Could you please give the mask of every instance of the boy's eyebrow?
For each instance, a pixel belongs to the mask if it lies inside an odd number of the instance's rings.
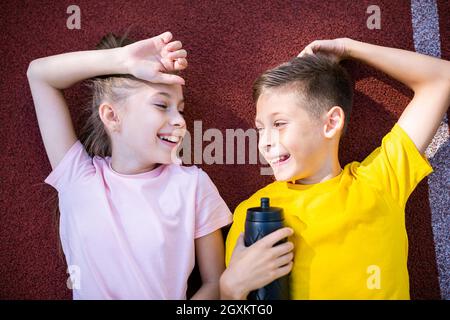
[[[272,117],[280,114],[284,114],[281,112],[275,112],[268,115]],[[258,119],[255,119],[255,124],[262,124],[262,121]]]

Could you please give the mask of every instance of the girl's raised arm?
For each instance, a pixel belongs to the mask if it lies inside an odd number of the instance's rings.
[[[184,80],[177,75],[167,74],[163,72],[183,69],[187,66],[186,51],[181,49],[180,41],[169,42],[172,38],[171,32],[166,32],[161,35],[134,43],[125,47],[111,49],[73,52],[37,59],[31,62],[27,71],[27,75],[36,111],[38,123],[46,151],[53,169],[57,166],[69,149],[77,140],[69,112],[62,90],[68,88],[79,81],[101,75],[116,74],[131,74],[138,78],[153,82],[172,84],[184,84]]]

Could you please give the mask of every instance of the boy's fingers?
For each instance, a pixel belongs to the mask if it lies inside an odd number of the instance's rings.
[[[293,263],[291,260],[289,263],[279,268],[275,271],[275,279],[277,279],[285,275],[290,274],[288,273],[292,270],[293,264]]]
[[[314,51],[311,46],[312,45],[308,45],[305,49],[300,52],[297,57],[304,57],[306,55],[314,55]]]
[[[291,262],[294,256],[292,252],[287,254],[286,254],[280,257],[275,260],[276,267],[281,267],[286,265],[290,262]]]
[[[281,240],[290,236],[293,234],[293,230],[290,228],[285,227],[277,230],[271,233],[263,238],[256,242],[263,246],[268,247],[272,247],[276,243]]]
[[[244,237],[244,233],[240,233],[239,237],[237,239],[235,247],[234,247],[232,255],[234,255],[239,252],[245,249]]]
[[[314,51],[313,51],[312,47],[307,47],[306,50],[305,54],[306,53],[307,54],[314,55]]]
[[[274,257],[278,257],[286,254],[290,252],[294,249],[294,247],[293,243],[288,241],[289,242],[287,242],[274,246],[271,250]]]
[[[236,243],[236,247],[245,247],[244,238],[244,233],[240,233],[239,237],[238,238]]]

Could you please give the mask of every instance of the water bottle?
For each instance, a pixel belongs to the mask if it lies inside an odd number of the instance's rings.
[[[274,207],[270,207],[270,202],[269,198],[261,198],[261,207],[254,207],[247,210],[246,220],[245,225],[244,242],[247,247],[265,236],[278,229],[284,227],[284,217],[282,208]],[[286,275],[261,288],[249,293],[248,298],[250,300],[289,300],[289,288],[288,275]],[[287,239],[283,239],[275,245],[288,241]]]

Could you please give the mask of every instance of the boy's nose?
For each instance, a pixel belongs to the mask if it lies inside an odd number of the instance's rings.
[[[277,143],[279,135],[278,136],[278,131],[274,130],[264,130],[263,134],[260,136],[259,145],[260,150],[264,151],[265,152],[269,152],[271,148],[275,146]]]

